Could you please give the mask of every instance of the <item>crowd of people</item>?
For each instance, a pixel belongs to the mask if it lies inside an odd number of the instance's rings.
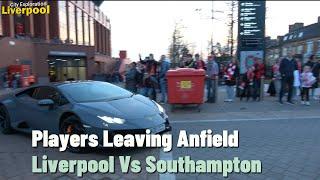
[[[286,93],[287,95],[287,104],[294,104],[294,101],[298,101],[299,94],[301,98],[301,104],[310,106],[310,90],[311,92],[311,97],[316,100],[318,99],[315,94],[315,91],[318,87],[319,79],[320,63],[316,60],[314,55],[311,55],[306,63],[304,64],[301,63],[300,59],[294,57],[290,52],[287,57],[280,59],[276,61],[272,68],[273,76],[272,82],[270,85],[275,88],[269,92],[273,95],[278,94],[280,104],[283,104],[283,98]]]
[[[138,93],[147,97],[153,100],[157,100],[156,95],[158,91],[161,94],[160,103],[167,103],[167,80],[166,75],[167,71],[171,68],[171,61],[164,55],[161,56],[159,61],[155,61],[153,54],[151,54],[143,60],[142,60],[140,55],[140,60],[137,62],[132,62],[129,66],[125,76],[125,88],[131,92]],[[214,54],[210,55],[206,63],[201,58],[199,54],[191,55],[193,54],[188,54],[180,61],[179,68],[186,68],[203,69],[206,73],[207,102],[211,103],[215,102],[218,77],[222,74],[226,74],[224,76],[227,87],[228,97],[226,101],[230,102],[233,101],[235,95],[234,88],[236,84],[236,80],[238,73],[238,66],[236,63],[235,59],[231,61],[229,65],[224,68],[219,64],[216,61]]]
[[[258,58],[254,59],[252,65],[248,67],[246,73],[240,74],[239,66],[236,59],[232,58],[228,64],[219,64],[216,60],[215,54],[210,54],[206,62],[202,60],[199,54],[187,54],[180,62],[178,67],[183,68],[203,69],[206,73],[206,102],[211,103],[215,102],[217,93],[218,85],[217,81],[222,78],[225,83],[226,91],[226,97],[225,102],[234,102],[236,95],[236,89],[241,102],[243,99],[255,101],[260,101],[261,93],[264,93],[262,88],[265,86],[260,79],[264,79],[266,68],[262,60]],[[288,104],[294,104],[300,94],[301,98],[301,103],[305,105],[310,105],[310,101],[309,90],[311,93],[311,97],[316,99],[315,90],[318,86],[319,78],[320,63],[315,60],[315,56],[311,55],[307,63],[302,64],[300,59],[295,58],[290,53],[287,57],[278,59],[272,67],[272,77],[268,92],[273,96],[278,96],[279,103],[283,104],[283,99],[286,95]],[[164,55],[161,56],[159,61],[155,61],[153,54],[151,54],[144,59],[140,58],[139,62],[134,62],[130,64],[125,76],[125,88],[135,93],[138,93],[156,101],[157,99],[157,93],[160,93],[160,103],[167,103],[167,82],[166,73],[171,67],[171,61]]]
[[[137,62],[132,62],[129,66],[127,71],[125,75],[125,88],[131,92],[138,93],[156,101],[157,99],[157,92],[160,91],[161,93],[161,98],[160,103],[166,103],[167,99],[167,87],[166,72],[170,69],[171,63],[169,59],[164,55],[161,56],[159,61],[156,61],[153,54],[151,54],[143,60],[140,55],[140,60]]]
[[[5,72],[2,76],[3,88],[8,88],[10,87],[14,89],[22,87],[21,76],[22,75],[18,72],[9,74],[10,73]],[[10,82],[11,79],[11,84]]]

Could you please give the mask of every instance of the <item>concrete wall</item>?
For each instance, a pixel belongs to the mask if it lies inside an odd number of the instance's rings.
[[[13,39],[14,38],[5,37],[7,38],[0,39],[0,67],[2,68],[12,64],[17,64],[17,60],[29,60],[33,61],[35,59],[34,54],[34,48],[33,44],[28,41]],[[31,69],[35,69],[34,65]]]

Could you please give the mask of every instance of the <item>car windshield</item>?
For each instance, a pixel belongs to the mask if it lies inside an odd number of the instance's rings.
[[[102,101],[107,101],[125,98],[131,97],[133,94],[130,92],[124,89],[114,85],[104,82],[82,82],[80,83],[74,83],[66,84],[58,86],[58,87],[62,92],[71,97],[74,101],[79,102],[83,102]]]

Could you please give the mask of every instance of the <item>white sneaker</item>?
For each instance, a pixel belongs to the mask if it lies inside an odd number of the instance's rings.
[[[304,105],[305,105],[305,101],[301,101],[301,104]]]
[[[305,105],[310,106],[310,102],[308,100],[305,104]]]

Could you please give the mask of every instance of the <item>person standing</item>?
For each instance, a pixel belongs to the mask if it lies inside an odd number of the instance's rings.
[[[304,66],[303,73],[301,75],[301,83],[302,87],[301,98],[301,104],[305,105],[310,106],[309,97],[309,91],[312,86],[316,80],[316,79],[311,71],[310,66]]]
[[[294,104],[292,101],[293,86],[294,80],[294,71],[298,69],[297,64],[292,55],[291,52],[290,52],[287,58],[285,58],[281,61],[279,69],[281,76],[281,88],[279,96],[279,103],[283,105],[283,101],[282,100],[285,93],[285,92],[286,86],[288,90],[287,103],[290,104]]]
[[[8,87],[9,89],[9,79],[8,74],[6,71],[3,75],[3,88],[7,89]]]
[[[216,99],[215,94],[216,94],[215,91],[216,91],[218,87],[215,87],[218,75],[219,75],[219,67],[216,61],[214,56],[211,56],[208,60],[208,62],[206,66],[206,75],[207,93],[207,101],[208,103],[212,103],[215,102]]]
[[[252,97],[254,101],[260,101],[261,85],[261,80],[264,76],[265,72],[265,68],[263,63],[258,59],[254,59],[254,70],[253,89],[253,95]]]
[[[301,68],[301,63],[299,59],[295,59],[295,60],[297,64],[297,70],[294,71],[294,76],[293,91],[293,97],[292,99],[296,101],[297,99],[298,101],[298,97],[300,93],[301,95],[300,89],[301,85],[300,78],[301,70],[302,66]]]
[[[280,66],[280,59],[277,59],[275,63],[272,67],[272,79],[274,82],[275,89],[276,91],[276,95],[279,96],[281,87],[281,74],[279,70]]]
[[[194,62],[192,56],[192,54],[187,54],[186,59],[185,57],[185,62],[184,67],[187,68],[193,68],[194,66]]]
[[[246,98],[247,101],[249,101],[251,96],[252,99],[253,97],[252,93],[253,91],[254,74],[254,66],[252,66],[248,68],[248,70],[243,77],[241,81],[239,89],[240,89],[240,100],[241,102],[243,98]]]
[[[136,93],[137,92],[137,88],[136,75],[137,75],[136,64],[135,62],[131,62],[133,63],[129,64],[129,68],[126,73],[125,76],[125,89],[126,89],[132,92],[132,93]]]
[[[194,67],[196,69],[201,69],[205,70],[206,69],[205,64],[205,62],[204,61],[200,59],[200,55],[199,54],[195,54],[195,58]]]
[[[225,102],[233,102],[235,95],[235,88],[234,88],[236,84],[236,79],[238,75],[239,71],[239,69],[237,65],[236,60],[233,58],[231,62],[227,65],[225,73],[225,80],[227,95],[227,99],[226,97]]]
[[[159,82],[161,93],[161,99],[160,103],[164,103],[163,104],[167,102],[167,81],[166,74],[167,72],[170,68],[170,60],[164,55],[162,55],[160,59],[160,65],[159,78]]]
[[[16,73],[11,73],[11,86],[14,90],[15,89],[17,88],[17,84]]]
[[[152,97],[151,99],[156,101],[156,89],[158,86],[158,81],[156,75],[158,66],[158,62],[154,59],[154,55],[152,54],[153,53],[149,54],[149,58],[148,56],[145,61],[142,60],[140,55],[140,62],[145,65],[145,69],[148,75],[148,79],[149,77],[153,85],[152,89],[152,93],[151,97]]]
[[[311,90],[312,88],[312,92],[311,95],[313,99],[317,100],[317,97],[315,95],[315,89],[318,88],[320,66],[320,63],[315,60],[315,55],[311,55],[309,58],[309,59],[305,65],[305,66],[309,66],[311,69],[311,73],[312,71],[313,75],[316,79],[315,83],[313,84]]]
[[[137,89],[137,93],[141,94],[142,95],[146,96],[145,92],[144,77],[145,72],[144,67],[144,65],[139,62],[137,64],[136,71],[137,69],[136,73],[137,71],[136,77]]]

